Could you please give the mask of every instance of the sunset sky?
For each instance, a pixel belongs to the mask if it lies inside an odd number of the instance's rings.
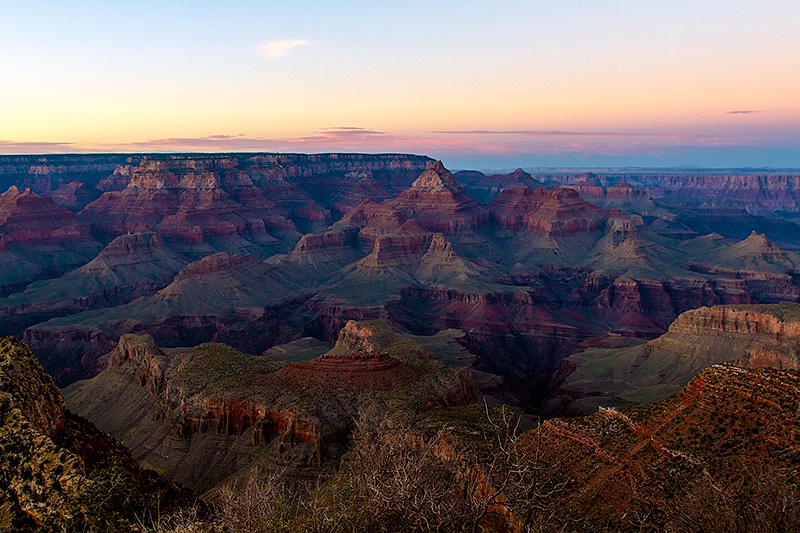
[[[611,166],[800,167],[800,1],[616,0],[343,2],[339,1],[140,1],[133,2],[0,0],[0,154],[96,151],[177,151],[410,152],[441,158],[451,168],[501,168],[548,166]]]

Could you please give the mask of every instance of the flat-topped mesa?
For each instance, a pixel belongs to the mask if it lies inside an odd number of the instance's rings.
[[[605,190],[605,195],[609,198],[645,198],[649,196],[646,190],[638,188],[624,181],[622,181],[606,189]]]
[[[503,190],[498,197],[489,204],[490,211],[501,227],[513,231],[527,230],[541,235],[567,235],[575,233],[593,231],[602,228],[608,218],[610,213],[582,199],[576,190],[560,189],[551,190],[538,188],[539,189],[511,189]]]
[[[397,359],[384,352],[373,352],[371,353],[346,353],[324,354],[308,362],[300,362],[287,365],[296,369],[315,372],[332,372],[359,373],[382,372],[399,366],[403,363]]]
[[[669,328],[669,333],[708,334],[719,333],[749,335],[766,335],[771,336],[778,340],[800,340],[800,304],[791,303],[767,305],[728,306],[703,307],[682,313]]]
[[[636,233],[637,228],[642,227],[644,224],[642,218],[637,215],[629,215],[623,214],[615,210],[608,219],[606,227],[608,232],[620,235],[630,235]]]
[[[353,245],[358,234],[358,228],[345,226],[343,227],[335,227],[322,232],[305,234],[298,242],[293,252],[295,254],[302,254],[317,250],[328,248],[348,247]]]
[[[74,213],[63,207],[56,205],[50,197],[40,196],[27,189],[20,191],[16,186],[12,186],[0,196],[0,231],[4,234],[1,242],[26,245],[37,244],[61,244],[73,242],[91,242],[91,235],[87,226],[78,221]]]
[[[649,194],[646,189],[639,188],[625,181],[622,181],[610,187],[605,187],[596,183],[585,181],[564,184],[563,188],[575,190],[584,198],[599,199],[647,198]]]
[[[387,201],[392,207],[408,218],[413,218],[427,230],[452,235],[476,229],[485,225],[489,218],[488,212],[473,199],[456,182],[452,175],[438,160],[414,181],[411,187],[402,192],[397,198]]]

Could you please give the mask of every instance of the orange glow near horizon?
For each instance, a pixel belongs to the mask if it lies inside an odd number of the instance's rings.
[[[791,22],[800,16],[800,6],[790,2],[720,6],[710,0],[640,3],[622,0],[552,3],[503,0],[491,11],[478,4],[408,2],[401,8],[389,4],[355,13],[337,7],[299,4],[277,10],[255,5],[220,6],[205,2],[193,9],[143,2],[125,8],[110,5],[90,12],[62,6],[47,11],[34,6],[20,7],[0,24],[0,152],[35,150],[50,143],[64,143],[62,150],[144,150],[167,146],[180,150],[267,146],[372,151],[407,149],[428,152],[440,150],[523,155],[592,153],[639,154],[661,147],[759,145],[765,150],[800,142],[800,53],[800,36]],[[109,40],[108,28],[121,18],[136,28],[136,39]],[[373,133],[331,135],[330,130],[343,127],[363,128]],[[477,130],[503,132],[494,136],[463,133]],[[556,135],[522,133],[515,137],[508,132],[561,132]],[[218,146],[208,138],[230,137]],[[35,20],[38,32],[24,32]]]

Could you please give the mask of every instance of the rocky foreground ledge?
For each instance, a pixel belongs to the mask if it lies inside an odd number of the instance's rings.
[[[166,512],[190,501],[188,491],[173,488],[153,472],[142,470],[135,461],[128,450],[99,431],[90,423],[66,411],[61,393],[27,347],[15,339],[3,336],[0,340],[0,531],[53,531],[110,530],[135,524],[137,516],[154,515],[160,509]]]

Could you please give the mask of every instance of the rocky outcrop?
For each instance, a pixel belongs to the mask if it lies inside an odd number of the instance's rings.
[[[168,360],[164,353],[158,348],[150,335],[142,335],[126,334],[121,336],[119,342],[108,359],[107,368],[111,370],[119,369],[127,364],[136,369],[136,378],[140,385],[147,389],[152,394],[158,397],[165,389],[165,373],[167,368]]]
[[[800,340],[800,305],[786,303],[774,305],[734,306],[717,306],[710,308],[704,307],[683,313],[669,328],[669,333],[679,333],[701,335],[728,334],[749,335],[764,335],[773,337],[777,340]]]
[[[584,520],[581,530],[626,530],[629,516],[642,512],[636,526],[668,531],[678,524],[684,524],[687,516],[724,529],[733,529],[764,503],[766,523],[780,523],[781,513],[773,513],[771,490],[778,482],[792,488],[798,480],[793,465],[800,457],[796,442],[797,400],[800,389],[796,374],[772,370],[746,370],[731,366],[716,365],[701,371],[680,393],[654,405],[630,409],[600,408],[585,417],[547,420],[538,428],[524,435],[525,449],[536,454],[536,465],[547,465],[538,474],[556,487],[564,487],[549,501],[549,524],[569,524],[578,515]],[[718,502],[728,515],[724,518],[708,516],[709,500]],[[735,491],[737,495],[732,505],[728,491]],[[716,492],[720,483],[726,487],[726,492]],[[782,472],[787,476],[781,479],[775,472]]]
[[[0,524],[10,531],[59,531],[85,529],[90,524],[113,524],[126,529],[134,526],[136,518],[160,509],[168,512],[178,503],[186,504],[185,494],[166,484],[153,472],[141,470],[126,450],[106,437],[90,424],[66,411],[61,393],[27,348],[12,337],[0,337],[0,476]],[[99,499],[93,494],[103,494]]]

